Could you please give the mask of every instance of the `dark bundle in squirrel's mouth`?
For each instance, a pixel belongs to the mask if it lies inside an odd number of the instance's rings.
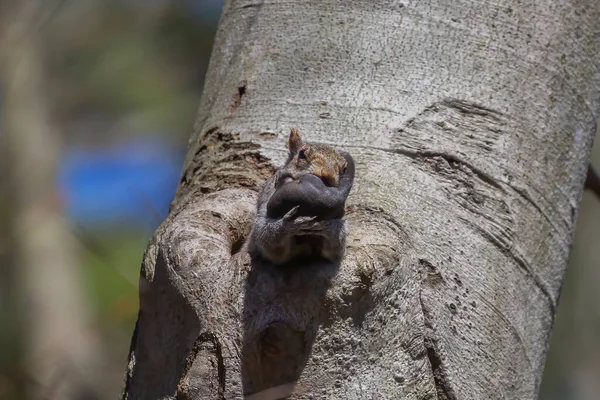
[[[296,216],[316,216],[320,219],[332,219],[344,217],[345,202],[352,185],[354,170],[354,164],[352,158],[348,153],[343,153],[349,165],[339,179],[339,187],[327,186],[317,175],[307,173],[294,180],[289,174],[278,177],[281,183],[276,185],[277,189],[267,204],[267,216],[271,218],[281,218],[294,207],[298,206]]]

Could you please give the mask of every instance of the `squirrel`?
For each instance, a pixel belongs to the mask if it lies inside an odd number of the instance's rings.
[[[347,229],[344,214],[345,202],[353,183],[355,170],[353,160],[349,153],[336,150],[329,146],[321,144],[305,144],[297,129],[292,128],[288,140],[289,155],[287,161],[264,185],[259,194],[256,215],[250,235],[248,249],[251,255],[261,257],[276,265],[285,264],[299,257],[317,257],[335,262],[340,261],[344,254]]]

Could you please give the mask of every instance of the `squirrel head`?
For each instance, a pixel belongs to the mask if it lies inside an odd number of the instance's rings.
[[[318,177],[328,186],[338,186],[340,174],[345,172],[347,165],[346,159],[337,151],[330,146],[318,144],[305,144],[302,139],[299,132],[296,128],[292,128],[288,139],[289,157],[288,165],[296,172],[307,172]]]

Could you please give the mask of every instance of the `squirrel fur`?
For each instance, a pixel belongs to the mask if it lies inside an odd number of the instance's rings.
[[[297,130],[292,128],[288,141],[289,154],[286,163],[262,186],[257,204],[257,211],[248,243],[248,250],[251,255],[261,257],[277,265],[285,264],[298,257],[307,258],[317,257],[332,261],[340,261],[344,254],[347,229],[344,214],[345,202],[354,181],[354,163],[350,154],[336,150],[329,146],[321,144],[305,144]]]

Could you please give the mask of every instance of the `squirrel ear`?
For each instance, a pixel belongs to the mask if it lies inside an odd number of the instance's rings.
[[[294,154],[299,151],[302,146],[303,146],[303,142],[298,130],[295,128],[291,128],[290,135],[288,141],[288,146],[290,154]]]

